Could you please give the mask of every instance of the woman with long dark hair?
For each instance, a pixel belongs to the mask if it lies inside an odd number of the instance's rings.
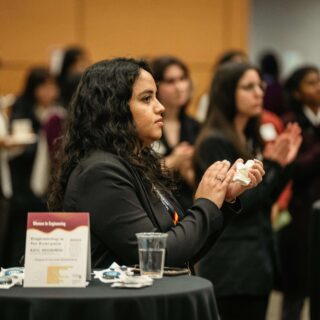
[[[210,252],[199,262],[199,273],[213,282],[222,319],[264,319],[268,302],[268,296],[272,288],[275,275],[275,255],[270,218],[270,210],[272,205],[289,179],[288,165],[292,163],[297,153],[301,140],[299,128],[293,124],[288,127],[265,152],[259,133],[259,118],[262,111],[263,91],[264,87],[259,70],[249,64],[229,63],[218,68],[212,81],[210,93],[210,102],[207,119],[205,123],[196,145],[195,162],[197,180],[199,181],[207,168],[212,162],[224,159],[233,162],[240,157],[246,160],[260,157],[264,153],[264,165],[266,169],[266,175],[263,181],[257,188],[247,191],[240,196],[243,206],[243,214],[234,217]]]
[[[315,201],[320,199],[320,125],[320,76],[319,69],[314,66],[303,66],[294,71],[288,78],[285,84],[285,90],[287,94],[288,101],[287,108],[290,112],[284,115],[284,122],[289,122],[296,121],[300,126],[302,130],[303,141],[295,165],[295,170],[293,175],[292,190],[292,197],[288,207],[292,217],[291,223],[284,228],[280,233],[280,244],[283,272],[283,288],[284,294],[282,319],[286,320],[288,319],[292,320],[299,319],[305,298],[308,294],[308,245],[310,217],[312,206]]]
[[[94,267],[107,267],[114,261],[128,265],[138,263],[138,254],[136,236],[136,232],[148,232],[157,230],[168,234],[166,257],[166,266],[184,266],[186,263],[196,261],[207,243],[212,242],[223,226],[228,216],[234,212],[231,207],[237,208],[237,203],[228,205],[225,201],[231,201],[247,188],[230,183],[235,170],[230,168],[230,163],[225,161],[215,163],[207,170],[197,189],[193,206],[184,212],[171,193],[172,187],[170,175],[163,166],[158,155],[151,149],[151,144],[160,138],[162,133],[164,108],[156,97],[156,85],[149,67],[145,62],[132,59],[119,58],[108,61],[101,61],[88,68],[83,75],[71,105],[62,156],[62,160],[53,183],[49,206],[50,210],[65,211],[83,211],[90,212],[92,262]],[[263,170],[261,163],[256,163],[250,174],[253,180],[250,189],[262,180]]]

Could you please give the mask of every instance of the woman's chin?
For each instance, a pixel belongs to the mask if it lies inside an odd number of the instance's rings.
[[[255,108],[252,113],[252,117],[258,117],[262,115],[263,109],[261,106],[259,106]]]

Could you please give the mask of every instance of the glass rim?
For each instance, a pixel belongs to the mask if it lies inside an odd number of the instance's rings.
[[[140,232],[142,233],[137,233],[135,234],[137,238],[141,237],[142,238],[167,238],[168,236],[168,234],[167,233],[153,232]]]

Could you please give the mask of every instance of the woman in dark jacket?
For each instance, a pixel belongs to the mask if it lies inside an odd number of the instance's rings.
[[[272,230],[270,220],[270,210],[272,205],[289,179],[289,170],[287,166],[294,160],[301,141],[299,128],[295,125],[290,125],[267,150],[263,160],[266,171],[266,175],[263,181],[257,188],[247,191],[240,196],[243,207],[243,214],[234,217],[210,252],[199,263],[199,274],[211,280],[214,285],[222,320],[229,319],[264,319],[268,302],[268,296],[272,288],[275,274],[275,255]],[[259,117],[262,111],[263,91],[264,87],[259,71],[249,64],[228,63],[218,68],[212,82],[208,115],[196,146],[195,162],[196,174],[198,182],[208,166],[213,162],[223,159],[227,159],[232,162],[241,157],[245,160],[262,157],[263,145],[259,133]]]
[[[238,204],[227,204],[247,188],[231,182],[234,171],[228,162],[219,162],[212,165],[206,172],[197,189],[193,206],[184,212],[171,193],[171,178],[150,145],[161,137],[162,132],[164,108],[156,98],[156,85],[147,64],[133,59],[118,58],[108,61],[102,61],[89,67],[83,75],[71,105],[61,162],[52,186],[49,208],[56,211],[85,211],[90,213],[92,262],[94,267],[107,267],[113,260],[120,264],[138,264],[138,256],[136,232],[149,232],[157,230],[168,234],[166,256],[166,266],[181,266],[198,259],[208,242],[212,242],[225,223],[227,217],[238,210]],[[256,163],[250,174],[253,180],[249,189],[262,180],[263,170],[261,163]],[[221,206],[224,213],[220,211]]]
[[[287,80],[285,84],[288,100],[288,109],[293,110],[284,116],[284,122],[295,121],[300,125],[302,130],[303,142],[297,157],[293,176],[292,197],[289,206],[289,211],[292,216],[292,222],[281,231],[280,236],[280,245],[281,259],[283,270],[283,289],[284,293],[283,318],[292,320],[299,319],[303,305],[304,300],[307,295],[308,289],[308,277],[307,273],[309,225],[309,221],[312,205],[316,201],[320,199],[320,76],[318,68],[311,66],[304,66],[294,71]]]
[[[175,57],[169,56],[163,56],[156,59],[152,62],[152,69],[155,80],[158,86],[158,90],[157,95],[159,100],[164,106],[166,110],[163,116],[164,121],[163,134],[160,140],[153,147],[165,157],[165,162],[167,167],[172,169],[177,173],[177,177],[180,181],[175,195],[185,210],[193,204],[194,182],[194,173],[192,165],[192,159],[194,152],[194,144],[200,129],[199,123],[195,120],[186,114],[186,109],[191,98],[192,88],[192,84],[188,68],[183,62]]]

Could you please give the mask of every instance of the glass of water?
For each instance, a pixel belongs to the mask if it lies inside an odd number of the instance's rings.
[[[136,234],[138,242],[140,273],[142,275],[147,275],[153,278],[162,278],[164,266],[165,256],[166,240],[168,235],[164,233],[151,233],[138,233]]]

